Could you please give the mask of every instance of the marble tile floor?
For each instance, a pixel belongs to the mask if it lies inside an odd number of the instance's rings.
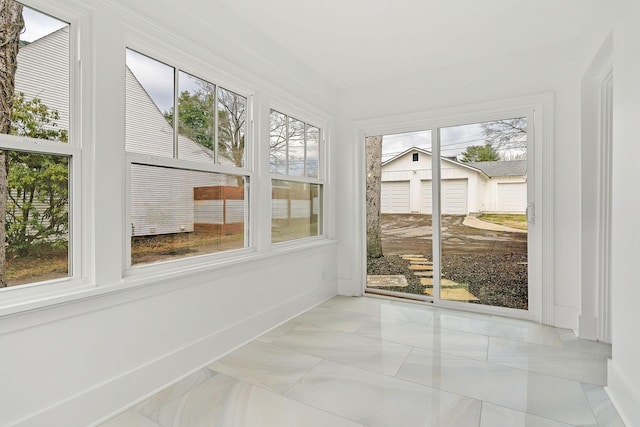
[[[603,387],[606,383],[606,362],[612,349],[609,345],[577,339],[572,332],[524,321],[456,311],[429,306],[369,297],[334,297],[176,383],[101,425],[105,427],[189,427],[194,426],[251,427],[353,427],[358,426],[381,427],[451,426],[470,427],[521,426],[624,426]]]

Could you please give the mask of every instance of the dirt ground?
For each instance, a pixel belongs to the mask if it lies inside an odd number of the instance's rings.
[[[513,308],[526,309],[528,304],[527,243],[527,233],[492,231],[463,226],[464,216],[444,216],[442,226],[442,277],[463,284],[478,300],[474,303]],[[432,224],[430,215],[406,214],[384,214],[382,218],[382,226],[384,259],[368,259],[368,274],[404,274],[407,278],[409,287],[389,290],[418,294],[424,294],[425,288],[408,268],[409,263],[398,256],[407,254],[420,255],[432,261]]]

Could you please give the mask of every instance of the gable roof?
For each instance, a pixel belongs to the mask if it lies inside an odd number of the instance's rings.
[[[477,162],[472,162],[466,163],[469,165],[484,172],[488,176],[492,178],[495,177],[518,176],[526,176],[527,172],[527,160],[515,160],[513,161],[499,161]]]
[[[433,156],[430,151],[417,147],[413,146],[399,154],[381,163],[383,167],[406,155],[415,151],[422,153],[429,156]],[[475,172],[482,174],[489,178],[490,176],[486,174],[486,172],[470,163],[464,163],[453,160],[445,157],[441,157],[442,161],[461,167],[472,170]]]

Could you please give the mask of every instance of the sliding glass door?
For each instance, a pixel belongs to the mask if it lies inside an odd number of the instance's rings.
[[[469,304],[529,311],[530,289],[529,271],[531,243],[529,233],[533,220],[533,196],[532,139],[528,127],[533,115],[521,114],[481,122],[439,126],[417,132],[369,137],[366,141],[367,177],[367,248],[375,248],[377,238],[380,250],[367,250],[367,292],[386,294],[447,304]]]

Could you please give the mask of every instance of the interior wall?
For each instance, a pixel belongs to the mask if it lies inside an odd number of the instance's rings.
[[[637,260],[640,249],[640,225],[636,219],[640,210],[640,195],[638,191],[640,180],[640,168],[636,165],[640,155],[640,146],[637,127],[640,114],[640,45],[640,3],[629,0],[619,0],[614,3],[615,11],[613,36],[614,42],[614,86],[613,103],[614,125],[612,180],[612,304],[612,339],[613,357],[609,365],[608,392],[627,426],[640,425],[640,366],[637,361],[640,350],[638,327],[640,320],[640,312],[637,307],[640,300],[640,289],[637,278],[638,273]]]
[[[358,189],[362,179],[358,174],[362,169],[358,162],[358,144],[362,143],[359,138],[356,121],[395,116],[400,123],[403,114],[416,114],[451,107],[552,92],[555,98],[552,143],[553,171],[554,180],[551,199],[553,204],[553,265],[547,264],[543,273],[551,278],[553,286],[553,324],[577,330],[579,302],[580,254],[576,247],[580,239],[580,227],[578,219],[580,214],[579,113],[579,94],[577,45],[572,43],[547,48],[538,51],[524,52],[517,56],[496,56],[451,67],[409,71],[406,75],[393,78],[375,85],[364,86],[344,91],[341,98],[341,116],[346,124],[339,129],[340,139],[349,142],[340,146],[338,178],[341,182],[350,182]],[[351,230],[361,230],[362,213],[353,201],[353,194],[340,194],[338,203],[348,209],[340,218],[338,232],[343,237],[352,235],[354,240],[347,238],[340,241],[339,259],[345,261],[339,264],[339,292],[348,295],[361,294],[364,281],[362,244]]]
[[[327,141],[331,140],[337,88],[316,77],[313,72],[259,37],[254,46],[241,39],[252,33],[231,14],[220,10],[219,26],[189,21],[175,2],[98,2],[27,0],[28,5],[67,20],[81,14],[83,61],[83,101],[86,108],[82,130],[86,179],[81,184],[88,193],[83,202],[83,253],[86,287],[61,295],[50,295],[26,309],[15,308],[0,319],[0,348],[3,352],[0,367],[0,425],[33,426],[86,426],[104,418],[163,387],[295,315],[336,294],[336,248],[333,240],[271,248],[269,243],[270,203],[268,147],[269,109],[274,102],[299,108],[324,118],[328,125]],[[123,277],[125,230],[124,94],[125,46],[140,33],[152,41],[149,45],[154,54],[178,54],[177,62],[228,81],[240,82],[254,94],[256,162],[252,190],[251,218],[256,225],[255,250],[239,257],[216,261],[212,266],[175,269],[169,274]],[[336,236],[331,224],[334,207],[328,199],[326,230],[330,237]],[[160,8],[163,19],[155,23],[148,21],[147,12],[157,15]],[[231,26],[241,37],[234,41]],[[334,181],[329,173],[327,187]]]

